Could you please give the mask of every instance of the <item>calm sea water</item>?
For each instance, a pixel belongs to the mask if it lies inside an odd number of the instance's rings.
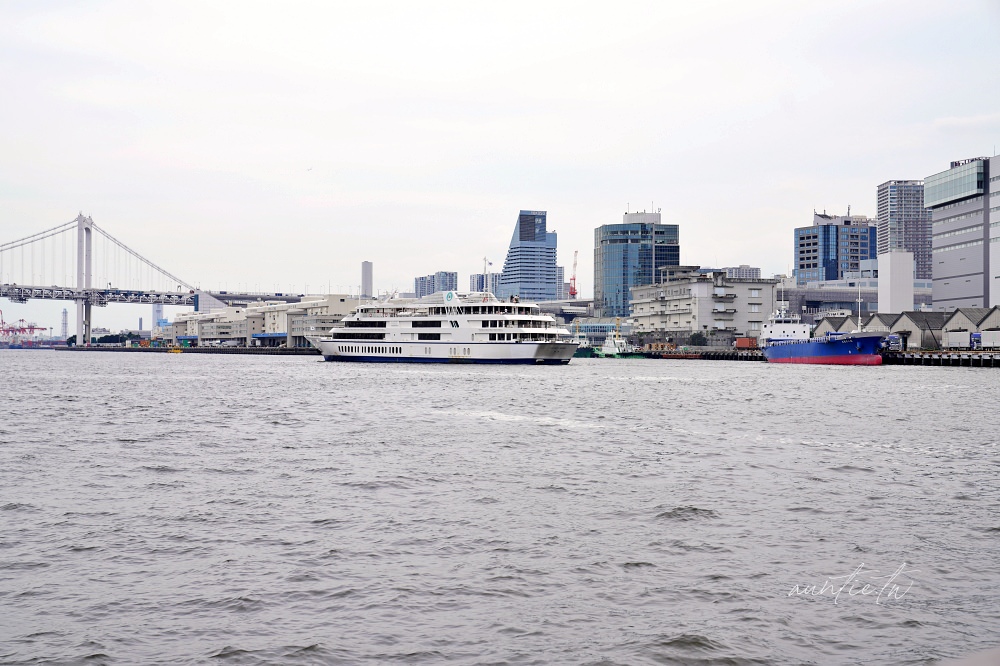
[[[1000,459],[996,418],[1000,373],[989,369],[792,367],[750,363],[577,359],[564,368],[326,364],[313,358],[1,351],[0,356],[0,663],[145,663],[850,664],[923,664],[1000,645]]]

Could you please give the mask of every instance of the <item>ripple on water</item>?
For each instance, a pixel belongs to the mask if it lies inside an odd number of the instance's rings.
[[[680,506],[661,512],[656,515],[656,519],[680,521],[683,522],[697,520],[718,518],[719,514],[715,510],[699,508],[694,506]],[[657,507],[658,509],[663,507]]]
[[[982,441],[993,425],[982,408],[939,399],[957,390],[996,398],[993,375],[923,367],[839,372],[738,363],[577,360],[563,368],[398,367],[326,364],[309,358],[2,352],[5,376],[20,377],[16,395],[0,383],[5,404],[59,405],[50,415],[17,408],[4,412],[0,497],[1,661],[17,663],[221,663],[256,664],[498,663],[685,664],[911,663],[988,648],[1000,589],[996,567],[997,447]],[[793,585],[815,585],[864,567],[891,573],[903,562],[916,571],[905,596],[875,605],[868,596],[788,595]],[[852,391],[830,391],[831,384],[851,383]],[[844,416],[870,413],[888,416],[863,420]],[[905,431],[890,417],[906,414]]]

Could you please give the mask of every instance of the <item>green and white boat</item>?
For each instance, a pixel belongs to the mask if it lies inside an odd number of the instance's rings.
[[[624,338],[620,334],[617,328],[614,332],[609,332],[602,346],[599,348],[593,347],[593,356],[600,358],[644,358],[644,356]]]

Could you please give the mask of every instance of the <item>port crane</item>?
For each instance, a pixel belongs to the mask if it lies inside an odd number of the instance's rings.
[[[572,272],[570,282],[569,295],[571,299],[577,299],[577,290],[576,281],[578,257],[578,250],[574,252],[574,258]]]
[[[25,335],[23,334],[33,335],[37,332],[45,332],[46,328],[37,326],[33,323],[27,323],[23,318],[12,324],[7,324],[3,319],[3,313],[0,309],[0,337],[6,338],[10,336]]]

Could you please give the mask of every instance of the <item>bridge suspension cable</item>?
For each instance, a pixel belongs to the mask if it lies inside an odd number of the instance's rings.
[[[101,228],[96,223],[91,223],[92,228],[123,250],[135,258],[164,275],[174,280],[177,284],[191,290],[195,288],[139,254],[128,247],[109,233]]]
[[[74,229],[76,225],[75,220],[45,231],[11,242],[0,244],[0,252],[12,250],[30,243],[43,240],[52,236]]]
[[[197,291],[195,287],[140,254],[81,214],[76,219],[13,241],[0,243],[0,284],[46,287],[82,287],[80,280],[87,276],[86,285],[95,288],[118,288],[151,292]],[[91,231],[99,233],[100,242],[92,245]],[[77,265],[86,258],[84,267]]]

